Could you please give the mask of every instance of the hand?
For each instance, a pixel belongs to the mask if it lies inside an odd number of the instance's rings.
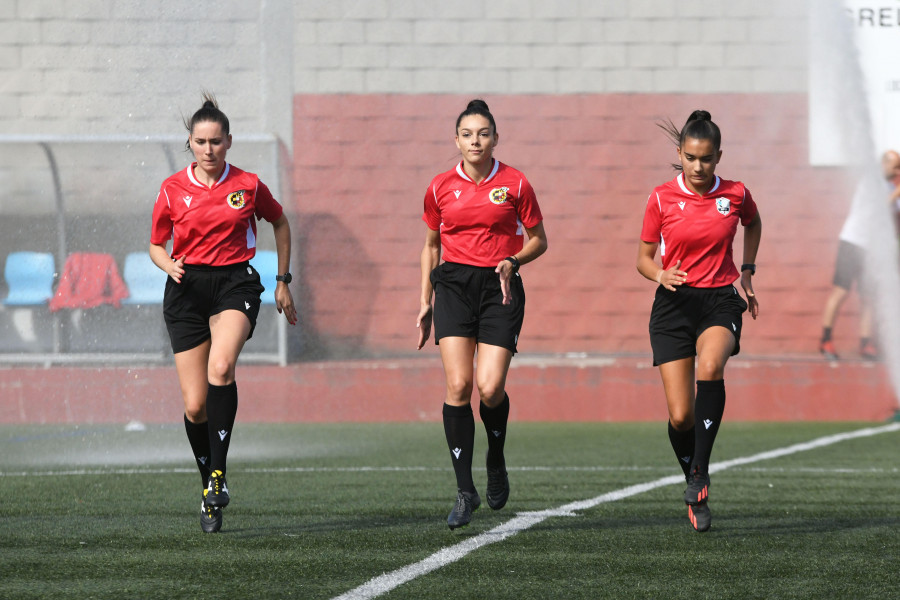
[[[675,266],[668,270],[661,270],[657,276],[657,282],[669,291],[675,292],[676,290],[675,286],[683,285],[686,281],[687,277],[687,272],[680,269],[682,260],[678,260]]]
[[[288,285],[280,281],[276,284],[275,296],[276,302],[276,308],[279,313],[284,315],[290,325],[294,325],[298,322],[296,308]]]
[[[433,311],[431,304],[427,304],[422,306],[418,315],[416,325],[419,330],[417,349],[418,350],[422,349],[428,339],[429,339],[431,331]]]
[[[502,296],[502,305],[508,305],[511,301],[510,286],[509,282],[513,272],[513,266],[511,262],[504,259],[496,266],[495,273],[499,274]]]
[[[184,267],[184,263],[186,256],[185,254],[179,258],[171,263],[171,267],[166,270],[167,274],[177,283],[180,283],[183,276],[185,272]]]
[[[754,320],[756,320],[759,312],[759,304],[752,287],[752,276],[748,271],[744,271],[741,276],[741,285],[747,298],[749,313]]]

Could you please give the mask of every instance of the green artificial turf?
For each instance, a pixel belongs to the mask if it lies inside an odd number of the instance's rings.
[[[143,431],[127,431],[121,426],[0,426],[0,598],[330,598],[486,532],[525,512],[546,510],[679,473],[662,424],[511,424],[506,453],[512,490],[508,506],[498,513],[483,505],[468,528],[452,533],[445,524],[456,490],[441,424],[266,425],[237,423],[227,472],[232,499],[220,534],[204,535],[199,528],[200,485],[181,426],[151,426]],[[683,485],[671,484],[564,516],[554,516],[401,585],[380,597],[402,598],[889,598],[900,590],[900,432],[893,431],[714,472],[710,492],[713,527],[706,535],[692,532],[681,497]],[[712,462],[737,458],[871,425],[842,423],[740,424],[726,422],[719,435]],[[485,439],[479,425],[474,477],[483,492]]]

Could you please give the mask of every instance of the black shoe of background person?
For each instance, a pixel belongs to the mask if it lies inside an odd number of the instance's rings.
[[[826,359],[831,360],[838,360],[839,358],[833,341],[830,340],[821,342],[819,347],[819,351]]]

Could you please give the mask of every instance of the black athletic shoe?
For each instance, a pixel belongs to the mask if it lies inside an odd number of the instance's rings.
[[[505,461],[502,461],[500,466],[496,467],[487,466],[487,502],[491,509],[496,510],[500,510],[506,505],[510,491],[508,476],[505,467]]]
[[[707,503],[708,497],[708,491],[710,483],[709,475],[700,473],[696,468],[689,474],[687,487],[684,493],[684,500],[686,504],[694,506]]]
[[[200,522],[202,530],[206,533],[216,533],[221,529],[222,523],[222,511],[220,508],[211,506],[206,503],[206,498],[209,490],[204,490],[203,495],[203,499],[201,502],[201,509]]]
[[[688,513],[690,521],[694,529],[698,532],[705,532],[709,530],[711,525],[711,514],[707,503],[705,501],[704,503],[695,505],[688,505]]]
[[[222,508],[226,507],[229,503],[230,499],[224,474],[219,470],[215,470],[210,475],[206,498],[206,503],[213,507]]]
[[[468,525],[472,518],[472,514],[480,507],[481,501],[477,492],[468,493],[458,490],[458,495],[455,506],[448,516],[448,525],[451,530],[464,527]]]

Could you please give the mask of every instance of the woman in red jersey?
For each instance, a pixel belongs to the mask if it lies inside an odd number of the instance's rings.
[[[296,309],[288,286],[291,245],[290,227],[281,206],[256,175],[242,171],[224,160],[232,142],[228,120],[211,95],[205,94],[203,106],[185,124],[189,132],[188,146],[197,161],[164,181],[153,209],[150,255],[153,262],[169,276],[166,283],[163,310],[185,406],[184,421],[188,438],[204,485],[200,527],[207,533],[218,532],[222,523],[222,510],[230,501],[225,477],[227,454],[237,409],[236,361],[246,340],[252,336],[259,310],[263,288],[259,275],[248,262],[255,255],[257,218],[272,223],[276,243],[279,273],[275,290],[276,307],[292,325],[296,322]],[[173,239],[171,256],[165,249],[169,239]]]
[[[487,500],[492,509],[499,510],[508,502],[509,486],[503,451],[509,411],[509,398],[505,391],[507,374],[524,318],[525,294],[518,268],[546,252],[547,244],[541,212],[531,185],[522,173],[492,158],[499,138],[493,117],[484,101],[472,100],[456,121],[456,142],[463,158],[455,168],[434,178],[424,197],[425,244],[421,256],[421,307],[417,320],[419,350],[430,336],[432,317],[446,378],[446,395],[443,410],[444,429],[457,481],[457,500],[447,519],[450,530],[467,525],[481,502],[472,478],[472,458],[475,430],[471,399],[474,381],[480,397],[479,411],[488,437],[487,466]]]
[[[743,312],[748,309],[752,318],[757,319],[759,306],[751,284],[761,233],[760,215],[749,191],[742,183],[721,179],[714,173],[722,155],[720,130],[705,111],[694,111],[680,131],[670,122],[664,127],[677,145],[679,176],[653,190],[646,205],[636,268],[646,278],[658,284],[649,325],[654,364],[659,366],[669,411],[668,436],[688,483],[684,497],[694,530],[708,531],[711,521],[708,499],[710,455],[724,410],[725,399],[724,368],[729,357],[739,352]],[[739,272],[734,265],[732,247],[738,224],[744,225],[743,264]],[[747,299],[746,303],[732,284],[739,277]],[[663,267],[654,260],[659,249]]]

